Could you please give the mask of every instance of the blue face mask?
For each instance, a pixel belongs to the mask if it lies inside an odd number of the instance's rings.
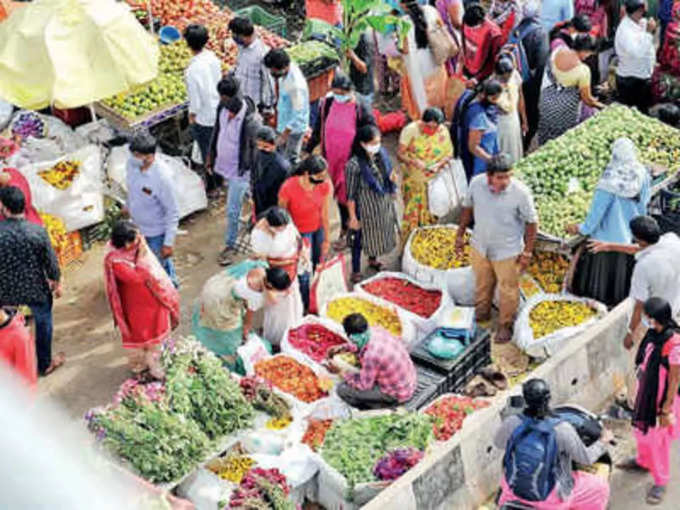
[[[142,166],[144,165],[144,161],[141,159],[134,156],[133,155],[130,159],[130,164],[134,169],[141,170]]]
[[[357,333],[349,335],[350,340],[360,349],[363,349],[370,339],[370,330],[368,329],[362,333]]]
[[[334,94],[334,100],[341,103],[345,103],[351,100],[352,97],[351,94],[342,94],[344,95],[338,94]]]

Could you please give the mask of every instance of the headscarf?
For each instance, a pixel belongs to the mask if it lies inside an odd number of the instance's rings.
[[[646,314],[661,324],[664,329],[660,332],[650,328],[647,332],[638,349],[635,361],[638,366],[644,362],[649,345],[652,344],[653,348],[649,356],[644,370],[640,375],[638,392],[636,398],[632,423],[635,428],[647,434],[648,429],[657,425],[657,416],[659,388],[659,372],[661,365],[668,369],[668,360],[663,353],[664,345],[674,335],[677,325],[672,318],[671,307],[665,299],[653,297],[644,302],[644,310]],[[667,380],[662,390],[664,397],[662,404],[668,396]]]
[[[645,167],[638,159],[636,148],[632,141],[628,138],[619,138],[614,143],[612,147],[612,157],[604,171],[598,183],[596,188],[626,198],[632,198],[639,195],[643,185],[647,171]]]
[[[362,177],[372,191],[381,196],[385,195],[386,193],[391,194],[396,191],[396,185],[391,179],[392,165],[383,146],[376,157],[375,164],[382,179],[377,180],[370,162],[364,157],[359,157],[358,160]]]
[[[522,18],[538,18],[540,14],[541,4],[539,0],[525,0],[521,6],[522,14]]]

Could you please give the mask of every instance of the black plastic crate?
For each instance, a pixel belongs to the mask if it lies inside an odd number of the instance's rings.
[[[407,402],[403,404],[403,407],[412,411],[423,408],[444,392],[447,377],[445,375],[416,364],[415,366],[417,375],[417,387],[411,399]]]
[[[445,375],[446,379],[442,393],[459,392],[471,380],[480,369],[491,363],[491,336],[489,330],[478,328],[473,340],[458,357],[451,360],[440,359],[430,354],[425,345],[429,339],[425,338],[411,351],[411,356],[417,364],[425,367],[432,371]]]
[[[672,213],[676,214],[680,213],[680,194],[679,192],[663,189],[659,190],[660,207],[662,214],[666,215],[667,214]]]
[[[107,241],[110,235],[110,227],[104,222],[103,222],[84,228],[80,230],[83,245],[83,249],[87,251],[96,243],[102,241]]]
[[[680,213],[668,213],[663,215],[655,217],[663,234],[668,233],[674,233],[680,236]]]

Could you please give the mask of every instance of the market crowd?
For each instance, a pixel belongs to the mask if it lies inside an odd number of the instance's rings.
[[[513,176],[513,168],[523,155],[583,122],[613,100],[648,113],[654,104],[667,102],[658,77],[675,66],[680,25],[680,1],[661,0],[656,18],[648,16],[645,0],[493,0],[488,8],[477,0],[439,0],[429,3],[388,0],[392,13],[411,22],[405,36],[367,32],[347,54],[349,73],[336,70],[327,96],[311,103],[306,77],[284,50],[267,48],[248,18],[233,18],[228,27],[239,50],[235,68],[224,76],[218,58],[207,48],[208,32],[202,25],[188,25],[183,35],[193,55],[185,72],[191,135],[202,156],[197,168],[210,195],[226,194],[224,239],[216,261],[226,268],[206,282],[191,319],[195,336],[233,371],[244,370],[236,350],[256,331],[255,312],[263,311],[262,337],[276,349],[288,328],[309,312],[313,272],[334,253],[350,251],[352,283],[382,269],[382,258],[404,244],[413,230],[440,222],[428,204],[428,183],[460,161],[468,188],[461,201],[456,247],[459,254],[470,229],[470,257],[475,279],[476,320],[490,321],[495,290],[499,294],[496,344],[510,343],[519,304],[519,277],[531,262],[540,221],[529,188]],[[648,213],[652,179],[629,138],[615,140],[584,223],[568,225],[566,234],[584,237],[571,291],[613,307],[630,296],[635,305],[623,345],[638,354],[630,359],[640,376],[628,386],[638,455],[624,467],[651,471],[655,479],[646,502],[661,503],[668,482],[670,441],[680,436],[680,409],[676,398],[680,360],[676,319],[680,309],[680,238],[664,232]],[[141,379],[161,378],[157,348],[179,324],[179,281],[172,261],[179,216],[175,186],[150,134],[142,132],[130,140],[124,218],[114,226],[104,264],[105,290],[133,372]],[[52,356],[52,302],[61,295],[59,266],[47,235],[32,207],[30,191],[18,172],[6,168],[0,175],[0,354],[32,384],[64,364],[64,353]],[[346,316],[342,325],[360,361],[359,373],[347,374],[337,393],[354,407],[376,408],[408,402],[416,388],[416,373],[407,349],[383,329],[370,327],[361,313]],[[556,429],[560,460],[556,468],[557,490],[543,495],[548,509],[568,500],[573,508],[606,508],[609,491],[588,474],[571,472],[571,459],[590,464],[600,455],[602,444],[587,449],[565,423]],[[374,109],[379,93],[389,94],[397,84],[406,121],[399,134],[397,154],[388,154]],[[549,390],[543,382],[525,384],[526,416],[535,421],[549,418]],[[308,1],[307,12],[333,25],[343,22],[338,0]],[[517,416],[506,422],[497,439],[501,447],[514,447],[527,420]],[[502,486],[504,499],[527,499],[523,483],[506,473]],[[671,103],[658,106],[660,120],[678,126],[680,111]],[[35,323],[35,341],[29,334],[17,305],[29,306]],[[241,261],[238,242],[246,228],[253,256]],[[340,235],[333,240],[329,217],[336,206],[341,224]],[[397,195],[403,200],[403,214],[398,214]]]

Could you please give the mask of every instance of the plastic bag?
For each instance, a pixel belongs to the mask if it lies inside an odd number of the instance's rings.
[[[515,344],[529,355],[538,358],[549,357],[565,345],[567,340],[578,334],[607,313],[606,305],[594,300],[570,295],[558,294],[538,294],[530,298],[520,312],[515,322],[513,340]],[[534,338],[533,331],[530,325],[530,313],[536,306],[545,301],[565,301],[585,303],[596,311],[596,315],[576,326],[563,328],[540,338]]]
[[[260,337],[255,334],[250,333],[246,342],[241,347],[237,348],[237,352],[242,361],[246,373],[253,373],[255,364],[259,361],[269,356],[269,351]]]
[[[426,348],[428,352],[437,358],[449,360],[456,358],[462,352],[466,349],[462,341],[456,338],[447,338],[438,332],[434,332],[427,343]]]
[[[4,130],[8,126],[11,119],[14,108],[12,104],[0,99],[0,131]]]
[[[428,202],[428,207],[431,214],[437,217],[443,217],[458,206],[460,202],[460,198],[457,194],[453,176],[452,165],[447,165],[436,174],[427,184]]]
[[[316,270],[310,288],[310,299],[309,312],[313,314],[318,312],[331,298],[340,293],[344,293],[348,292],[345,259],[343,254],[340,254],[335,257],[319,265]]]
[[[447,272],[446,279],[446,285],[450,296],[457,306],[472,306],[475,304],[476,286],[476,281],[474,272],[472,267],[465,267],[451,270]]]
[[[222,479],[209,470],[204,468],[199,468],[187,479],[178,486],[177,491],[178,495],[187,499],[192,502],[197,510],[221,510],[222,506],[219,503],[223,501],[228,501],[232,493],[235,489],[237,485]]]
[[[106,119],[98,119],[98,120],[81,125],[75,129],[76,134],[87,140],[89,143],[100,144],[112,140],[115,136],[115,132]]]
[[[39,210],[58,217],[64,221],[67,231],[74,231],[101,222],[104,218],[103,188],[100,175],[101,161],[101,153],[100,148],[94,145],[89,145],[84,148],[55,160],[25,166],[18,168],[28,181],[31,189],[34,206]],[[54,165],[64,161],[80,162],[78,173],[70,184],[64,189],[60,189],[49,183],[38,174],[50,170]]]
[[[192,145],[191,160],[198,165],[202,165],[203,164],[203,160],[202,156],[198,142],[194,141]]]

